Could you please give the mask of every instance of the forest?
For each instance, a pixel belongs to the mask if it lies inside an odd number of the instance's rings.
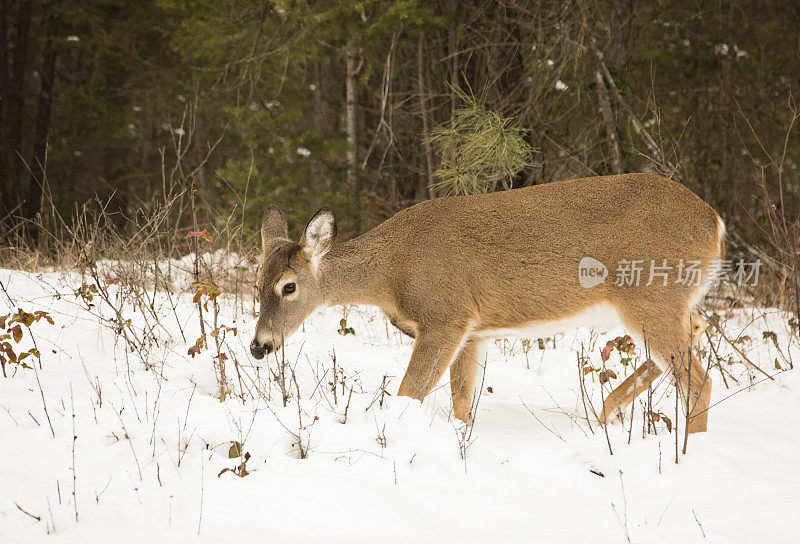
[[[67,1],[4,0],[0,6],[0,179],[4,238],[17,238],[47,253],[40,231],[63,237],[56,224],[69,224],[89,208],[100,208],[117,227],[128,230],[156,207],[182,194],[171,208],[172,221],[185,227],[194,220],[217,232],[236,222],[251,238],[265,204],[280,204],[298,229],[320,205],[334,206],[344,235],[360,233],[414,202],[448,193],[499,190],[585,176],[644,171],[659,173],[686,185],[723,214],[736,252],[762,251],[781,261],[775,233],[768,228],[773,200],[788,223],[797,219],[798,154],[797,99],[800,83],[800,5],[793,1],[730,0],[717,2],[612,0],[431,2],[408,0],[375,2],[214,0]],[[452,154],[460,136],[505,151],[472,158],[481,164],[464,167]],[[473,107],[483,128],[456,123],[457,114]],[[458,185],[454,171],[474,168],[475,184]]]

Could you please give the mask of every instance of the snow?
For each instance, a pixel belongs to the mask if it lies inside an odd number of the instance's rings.
[[[143,293],[143,305],[132,306],[131,289],[123,284],[108,286],[109,295],[140,338],[146,338],[148,369],[115,331],[114,311],[97,295],[88,304],[74,293],[89,278],[71,273],[34,273],[0,270],[0,280],[9,297],[0,291],[0,315],[21,309],[49,311],[56,324],[36,323],[31,328],[42,358],[37,370],[8,367],[9,377],[0,379],[0,542],[363,542],[454,541],[629,542],[795,542],[800,491],[799,379],[795,370],[777,374],[772,360],[797,355],[796,344],[787,352],[786,317],[775,311],[740,310],[729,324],[751,360],[776,376],[773,381],[737,362],[729,366],[731,389],[726,389],[715,370],[709,433],[689,437],[687,453],[675,465],[675,436],[659,424],[657,435],[642,436],[641,409],[637,409],[629,445],[627,425],[609,427],[610,454],[603,430],[585,420],[575,356],[581,345],[592,346],[592,364],[600,365],[599,346],[623,331],[571,330],[525,352],[518,338],[496,342],[490,349],[476,423],[471,432],[452,418],[447,380],[423,403],[395,396],[413,345],[371,307],[326,308],[315,313],[278,354],[257,363],[247,356],[254,321],[252,300],[223,295],[219,321],[238,330],[224,339],[231,396],[220,403],[210,350],[192,358],[186,353],[199,334],[198,314],[189,294]],[[250,455],[245,478],[221,470],[237,468],[242,459],[228,459],[231,441],[239,441]],[[665,382],[652,394],[657,409],[672,416],[676,404]],[[289,397],[284,408],[279,383],[266,377],[279,370],[283,356]],[[601,404],[599,385],[590,374],[585,381],[595,407]],[[338,334],[342,318],[357,334]],[[737,355],[723,342],[717,348],[723,357]],[[775,331],[782,354],[763,333]],[[297,435],[309,455],[300,459]],[[336,398],[331,392],[336,354]],[[27,332],[19,349],[32,347]],[[55,433],[51,436],[42,396]],[[73,412],[75,430],[73,495]]]
[[[747,56],[747,51],[741,49],[734,43],[732,47],[726,43],[719,43],[714,46],[715,53],[719,56],[728,56],[731,50],[733,51],[733,55],[737,58],[742,58]]]

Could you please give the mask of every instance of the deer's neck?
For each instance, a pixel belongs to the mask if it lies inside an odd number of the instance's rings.
[[[350,304],[367,304],[386,308],[389,303],[386,282],[386,253],[384,244],[370,233],[366,233],[349,241],[334,245],[320,262],[320,282],[323,292],[325,304],[329,305]]]

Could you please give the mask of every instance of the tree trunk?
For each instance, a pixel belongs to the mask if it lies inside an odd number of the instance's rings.
[[[610,62],[615,74],[628,74],[628,67],[629,51],[634,40],[634,36],[637,27],[633,23],[636,7],[636,0],[614,0],[611,2],[610,33],[611,39],[609,43]],[[613,110],[617,137],[624,134],[624,129],[619,128],[627,126],[627,118],[625,109],[618,107]]]
[[[459,81],[459,77],[458,73],[459,69],[459,53],[457,41],[458,26],[451,25],[448,31],[448,54],[452,59],[450,65],[450,70],[449,83],[453,86],[458,86]],[[450,98],[450,110],[451,118],[456,109],[456,95],[450,88],[448,91]],[[453,9],[457,8],[457,3],[453,2]]]
[[[735,114],[736,95],[733,83],[736,72],[734,64],[735,54],[734,45],[736,41],[734,34],[736,27],[736,2],[731,0],[728,7],[726,30],[726,42],[731,49],[723,62],[722,80],[720,86],[719,103],[719,110],[722,114],[722,124],[724,128],[721,136],[723,141],[721,162],[722,166],[718,185],[715,191],[723,190],[733,202],[739,200],[736,189],[736,176],[734,172],[735,155],[731,152],[734,148],[734,131],[731,126],[731,121]],[[705,192],[707,197],[716,197],[716,193]]]
[[[193,146],[194,161],[198,186],[202,202],[205,207],[205,212],[202,220],[207,224],[210,222],[215,205],[214,199],[212,198],[205,165],[206,155],[203,146],[203,128],[202,119],[199,106],[200,102],[200,69],[194,66],[193,71],[194,77],[195,95],[190,129],[192,138],[192,142],[187,144]]]
[[[417,55],[417,72],[420,113],[422,121],[422,138],[424,146],[425,162],[425,171],[426,175],[422,180],[417,192],[417,196],[418,200],[423,200],[427,198],[428,191],[433,181],[433,159],[431,147],[426,100],[424,80],[424,43],[425,33],[421,31],[418,38]]]
[[[0,0],[0,11],[2,31],[0,31],[0,65],[0,84],[0,138],[0,197],[2,197],[2,215],[6,217],[6,224],[12,228],[17,222],[11,214],[18,215],[22,189],[20,185],[21,171],[19,157],[22,135],[22,119],[24,80],[27,64],[28,37],[32,13],[32,4],[30,0],[21,1],[16,14],[11,13],[5,0]],[[7,23],[15,19],[16,35],[13,49],[9,49]]]
[[[329,132],[329,124],[328,120],[329,112],[329,106],[327,98],[327,93],[328,87],[326,77],[327,70],[322,64],[323,60],[316,60],[314,64],[314,79],[315,83],[314,100],[315,111],[314,120],[314,127],[321,139],[327,139]]]
[[[347,153],[347,188],[350,201],[353,210],[354,230],[355,234],[361,233],[361,225],[360,192],[358,173],[358,100],[357,78],[360,67],[358,60],[359,54],[355,47],[351,47],[346,53],[346,128],[348,148]]]
[[[32,1],[25,0],[20,3],[19,12],[17,18],[17,34],[15,42],[13,62],[9,84],[8,108],[7,113],[9,124],[9,136],[12,147],[10,151],[12,155],[9,162],[15,179],[17,195],[17,200],[22,197],[22,188],[20,183],[22,170],[18,154],[21,150],[22,134],[22,123],[24,103],[24,86],[25,76],[28,60],[28,38],[32,14]]]
[[[615,117],[611,108],[610,91],[614,92],[615,97],[622,108],[625,104],[609,73],[595,37],[589,29],[588,37],[589,53],[595,66],[594,76],[598,101],[598,108],[603,118],[610,161],[610,170],[617,174],[624,172],[617,136]],[[590,13],[584,0],[579,0],[578,4],[581,20],[581,25],[588,29],[587,23],[590,19]]]
[[[204,219],[206,223],[210,223],[216,204],[211,192],[206,169],[206,150],[204,149],[202,133],[203,129],[202,121],[199,113],[197,110],[198,106],[195,103],[195,110],[193,132],[194,161],[196,165],[196,175],[201,199],[205,207]]]
[[[7,31],[8,9],[6,0],[0,0],[0,219],[3,219],[10,210],[11,206],[13,190],[13,179],[7,159],[9,147],[9,136],[7,132],[8,122],[6,111],[8,102],[9,54]]]
[[[43,186],[45,179],[46,167],[47,147],[50,124],[56,61],[57,55],[53,40],[48,40],[46,44],[43,59],[43,68],[40,73],[40,91],[38,99],[36,123],[34,132],[33,155],[30,164],[31,172],[29,178],[28,195],[24,205],[24,215],[26,219],[31,220],[40,212]],[[30,232],[32,240],[36,241],[38,237],[38,229],[31,223]]]
[[[613,0],[610,4],[611,13],[609,23],[609,34],[612,38],[609,42],[609,62],[615,72],[627,72],[628,51],[636,27],[632,24],[635,11],[635,0]]]
[[[8,11],[8,4],[6,0],[0,1],[0,97],[5,100],[9,74],[9,66],[8,33],[7,26],[9,18]],[[4,102],[0,104],[0,112],[4,106]]]
[[[620,174],[624,172],[624,168],[617,138],[617,134],[614,116],[611,106],[608,89],[605,82],[604,77],[599,69],[594,73],[599,109],[603,118],[605,129],[611,169],[613,173]]]

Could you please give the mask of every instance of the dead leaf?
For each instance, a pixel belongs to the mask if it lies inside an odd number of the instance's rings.
[[[229,449],[228,456],[230,458],[234,458],[241,457],[242,453],[242,444],[236,441],[232,441],[231,445]]]
[[[603,349],[602,348],[601,355],[602,361],[605,362],[610,358],[611,353],[614,349],[614,345],[612,341],[608,341]]]
[[[186,239],[197,237],[201,237],[208,242],[213,242],[213,239],[209,232],[205,229],[201,231],[189,231],[186,236]]]

